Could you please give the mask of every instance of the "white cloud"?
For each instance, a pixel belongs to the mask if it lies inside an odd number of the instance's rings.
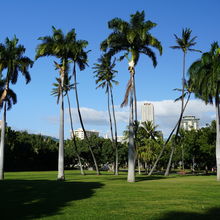
[[[164,136],[168,136],[170,131],[171,131],[177,122],[180,112],[180,108],[181,102],[175,102],[172,100],[163,100],[161,101],[140,101],[137,103],[138,107],[138,119],[141,120],[141,105],[145,102],[149,102],[154,105],[155,117],[155,124],[159,126],[158,129],[162,130]],[[104,132],[109,129],[109,120],[107,111],[101,111],[91,108],[82,107],[81,112],[84,124],[85,124],[86,128],[99,130],[100,132]],[[200,127],[204,126],[208,123],[215,119],[215,108],[211,105],[205,105],[205,103],[200,100],[190,100],[190,101],[187,107],[184,115],[191,115],[196,117],[200,119],[199,123]],[[129,107],[123,108],[119,108],[119,106],[115,106],[116,112],[116,117],[119,130],[118,134],[122,134],[123,130],[128,123],[129,111]],[[70,110],[72,110],[74,124],[80,127],[77,110],[78,109],[74,108]],[[59,121],[58,117],[50,117],[48,119],[50,123],[55,123]],[[68,121],[69,121],[68,109],[65,116]]]

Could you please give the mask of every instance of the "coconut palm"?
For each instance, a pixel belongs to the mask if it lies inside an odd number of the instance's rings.
[[[83,169],[81,159],[77,149],[76,137],[75,136],[73,126],[73,121],[72,117],[71,106],[70,101],[69,94],[68,94],[71,89],[73,89],[74,85],[69,83],[71,82],[70,81],[71,77],[65,77],[64,82],[64,88],[63,86],[64,96],[68,97],[67,98],[68,104],[68,108],[70,120],[71,130],[71,137],[73,141],[75,151],[79,162],[81,174],[83,175],[85,174]],[[59,101],[59,99],[61,95],[62,91],[61,81],[60,78],[56,78],[57,83],[53,83],[54,88],[52,90],[51,95],[53,95],[57,97],[57,104]],[[58,64],[55,61],[56,69],[62,69],[62,66]]]
[[[216,151],[217,173],[217,180],[220,181],[220,109],[219,107],[220,101],[219,97],[220,93],[220,48],[217,41],[211,44],[211,48],[209,52],[203,53],[200,59],[194,62],[190,67],[188,71],[189,75],[189,83],[191,86],[192,90],[195,94],[195,96],[201,99],[206,103],[215,104],[216,112]]]
[[[182,120],[184,105],[184,96],[186,84],[185,73],[185,68],[186,55],[188,51],[191,52],[202,52],[199,50],[191,48],[196,45],[195,39],[196,41],[197,36],[191,38],[191,36],[192,30],[188,28],[184,28],[186,29],[182,29],[182,38],[178,37],[175,33],[174,35],[177,45],[173,46],[170,47],[173,49],[178,49],[182,50],[183,54],[183,60],[182,83],[182,87],[181,106],[181,113],[180,111],[181,119],[179,120],[179,124],[177,127],[176,135],[178,135],[179,130],[181,121]],[[175,145],[174,143],[171,149],[171,152],[167,167],[165,174],[165,176],[167,176],[169,175],[172,159],[175,147]]]
[[[107,97],[108,101],[108,110],[110,126],[111,135],[113,148],[115,148],[115,175],[118,175],[118,155],[117,136],[117,127],[115,114],[114,103],[113,94],[112,90],[113,84],[117,85],[118,83],[115,79],[114,81],[115,74],[118,71],[114,70],[115,64],[115,59],[111,64],[111,59],[107,56],[102,55],[98,62],[100,63],[96,63],[93,69],[95,69],[94,73],[96,73],[95,77],[97,78],[96,80],[96,84],[98,84],[97,88],[105,88],[106,90]],[[114,126],[114,134],[113,136],[112,116],[113,114]],[[112,104],[112,112],[111,114],[110,106]],[[111,100],[111,104],[110,103],[110,98]]]
[[[156,56],[152,48],[158,49],[161,55],[162,53],[162,47],[160,42],[148,32],[157,24],[150,21],[145,21],[145,15],[144,11],[140,12],[137,11],[136,13],[131,15],[130,22],[127,22],[119,18],[115,18],[108,22],[108,27],[113,31],[101,44],[101,49],[106,52],[110,57],[118,53],[123,52],[123,54],[120,58],[120,61],[127,57],[129,66],[128,68],[130,75],[124,99],[121,105],[122,107],[127,105],[130,96],[130,105],[129,128],[128,167],[128,182],[135,182],[135,166],[136,154],[134,138],[135,134],[134,125],[134,114],[135,116],[135,123],[137,120],[137,115],[135,81],[135,66],[137,65],[139,58],[141,54],[147,55],[153,62],[154,68],[157,64]]]
[[[43,42],[37,46],[36,55],[36,59],[47,56],[53,56],[59,59],[62,67],[59,72],[60,72],[61,89],[60,98],[60,118],[59,139],[59,143],[58,164],[58,180],[63,180],[65,179],[64,170],[64,109],[63,94],[64,80],[66,76],[67,74],[68,76],[69,63],[69,59],[68,61],[70,50],[70,45],[75,38],[75,30],[73,29],[65,35],[64,34],[61,29],[57,29],[54,27],[52,27],[52,36],[47,36],[38,38]]]
[[[84,133],[84,136],[87,142],[90,152],[92,156],[93,160],[96,170],[97,175],[99,175],[99,170],[96,159],[89,141],[85,128],[82,117],[80,109],[80,105],[79,101],[77,85],[77,74],[76,69],[77,65],[80,71],[81,71],[85,69],[88,65],[87,63],[88,59],[87,55],[89,51],[85,51],[86,46],[87,48],[88,42],[84,40],[78,40],[76,39],[76,35],[75,33],[75,37],[71,44],[69,48],[70,50],[69,58],[73,64],[73,72],[74,88],[78,114],[81,126]]]
[[[4,162],[4,158],[5,138],[6,116],[6,111],[12,107],[12,104],[16,104],[17,100],[16,94],[10,89],[10,84],[16,84],[17,82],[19,71],[25,78],[27,83],[29,83],[31,79],[28,69],[33,66],[33,62],[29,57],[24,56],[25,50],[24,46],[19,44],[18,43],[19,39],[15,37],[11,40],[7,37],[4,44],[0,44],[0,73],[1,77],[5,72],[7,74],[2,82],[1,80],[1,89],[0,108],[3,108],[3,113],[1,129],[1,133],[0,156],[0,179],[2,180],[4,177],[4,168],[3,170]]]

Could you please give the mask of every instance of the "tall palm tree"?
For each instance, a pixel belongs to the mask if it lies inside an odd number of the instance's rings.
[[[115,175],[118,175],[118,153],[117,134],[117,127],[115,114],[114,103],[113,94],[112,90],[113,84],[117,85],[118,83],[115,79],[114,81],[115,73],[119,72],[115,70],[114,71],[115,63],[115,59],[111,64],[111,58],[108,57],[103,55],[98,61],[100,63],[96,63],[93,69],[95,69],[94,73],[96,73],[95,77],[97,78],[96,80],[96,84],[98,84],[97,88],[105,88],[106,90],[107,97],[108,101],[108,108],[109,120],[113,149],[115,148]],[[114,133],[113,135],[112,116],[113,114],[114,128]],[[112,104],[112,112],[111,114],[110,106]],[[111,104],[110,103],[110,98],[111,100]]]
[[[73,122],[71,108],[70,100],[68,92],[75,86],[72,84],[70,84],[70,81],[71,77],[65,77],[64,82],[64,89],[63,87],[64,92],[64,96],[66,95],[68,103],[68,108],[70,120],[71,130],[72,135],[71,137],[73,141],[74,147],[78,161],[80,166],[80,170],[82,175],[85,175],[82,165],[81,158],[78,152],[77,146],[76,139],[74,132],[73,126]],[[51,94],[57,97],[57,104],[59,101],[59,97],[61,96],[62,90],[61,82],[60,78],[56,78],[57,83],[53,83],[54,88],[52,90]],[[62,69],[62,66],[58,64],[55,61],[56,69]]]
[[[217,180],[220,181],[220,106],[219,108],[220,102],[220,97],[219,99],[220,91],[220,48],[218,42],[211,43],[211,48],[209,52],[203,53],[200,59],[194,62],[190,67],[188,71],[189,75],[189,83],[192,88],[192,90],[195,94],[195,96],[201,99],[206,103],[215,104],[216,112],[216,151],[217,173]]]
[[[16,94],[10,89],[10,83],[16,85],[19,73],[20,71],[25,78],[27,83],[29,83],[31,79],[28,69],[33,66],[33,61],[29,58],[24,55],[26,49],[25,49],[23,45],[18,44],[19,39],[15,37],[11,40],[7,37],[4,44],[0,44],[0,76],[6,72],[6,76],[2,82],[1,89],[0,108],[3,108],[3,113],[1,129],[1,133],[0,154],[0,180],[4,179],[4,158],[5,138],[6,116],[6,111],[12,107],[12,104],[16,104],[17,100]]]
[[[94,154],[85,129],[81,113],[77,87],[77,77],[76,66],[77,68],[77,65],[80,70],[81,71],[85,69],[88,64],[88,59],[87,55],[89,51],[85,51],[86,46],[87,48],[88,42],[84,40],[78,40],[76,39],[76,35],[75,33],[75,37],[71,44],[69,48],[70,49],[69,58],[73,64],[73,72],[74,88],[78,114],[81,126],[84,133],[84,136],[87,142],[90,152],[92,156],[93,160],[96,170],[97,175],[100,175],[99,170],[96,159]]]
[[[119,18],[115,18],[108,22],[108,27],[113,31],[101,44],[101,48],[105,53],[106,51],[109,56],[113,56],[118,53],[123,52],[125,53],[120,57],[120,61],[127,57],[129,66],[128,68],[130,75],[124,99],[121,105],[122,107],[127,105],[130,96],[130,105],[129,128],[129,135],[128,158],[128,182],[135,182],[135,168],[136,152],[134,139],[136,128],[134,131],[134,121],[137,122],[136,114],[137,110],[136,96],[135,83],[135,66],[137,65],[140,55],[142,54],[146,55],[152,59],[154,68],[157,64],[156,56],[152,48],[158,49],[161,55],[162,53],[162,47],[160,42],[148,32],[157,25],[149,20],[145,22],[145,15],[144,11],[140,12],[137,11],[136,13],[131,15],[130,22],[127,22]],[[133,119],[135,114],[135,120]]]
[[[182,38],[178,37],[175,33],[174,35],[177,45],[173,46],[170,47],[173,49],[178,49],[182,50],[183,54],[183,58],[182,83],[181,109],[180,116],[181,114],[181,118],[177,127],[176,136],[177,136],[179,131],[180,125],[182,119],[184,106],[184,94],[186,85],[185,72],[186,64],[185,66],[186,56],[187,52],[202,52],[199,50],[191,48],[196,45],[195,39],[196,41],[197,36],[191,38],[191,36],[192,30],[188,28],[184,28],[186,29],[182,29]],[[174,143],[171,149],[171,152],[167,167],[165,174],[165,176],[167,176],[169,175],[172,159],[175,147],[175,145]]]
[[[37,46],[36,55],[36,59],[46,56],[52,56],[56,57],[61,60],[60,61],[62,68],[59,72],[60,72],[61,89],[60,100],[60,118],[59,139],[59,143],[58,164],[58,180],[65,180],[64,169],[64,107],[63,94],[64,80],[66,76],[67,74],[68,76],[70,46],[72,42],[75,38],[75,30],[73,29],[65,35],[64,34],[61,29],[57,29],[54,27],[52,27],[52,36],[47,36],[38,38],[43,42]]]

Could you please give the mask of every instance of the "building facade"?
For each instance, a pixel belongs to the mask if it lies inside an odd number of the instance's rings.
[[[144,103],[141,107],[141,122],[151,121],[154,125],[154,107],[152,103]]]
[[[82,140],[85,139],[85,136],[82,128],[78,128],[80,129],[74,130],[74,133],[75,137],[76,137]],[[98,137],[99,136],[99,132],[94,130],[86,130],[86,133],[87,137],[92,137],[90,136],[94,135]],[[72,138],[72,134],[71,132],[71,136]]]
[[[188,131],[193,130],[191,129],[198,130],[199,128],[199,119],[195,118],[195,116],[184,116],[182,119],[181,124],[181,128],[183,128],[183,129]]]

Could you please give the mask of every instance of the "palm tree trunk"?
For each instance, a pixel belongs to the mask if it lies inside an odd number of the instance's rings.
[[[81,175],[85,175],[81,161],[80,155],[79,155],[77,147],[76,138],[74,133],[73,124],[71,109],[70,101],[69,96],[67,91],[67,96],[68,104],[69,114],[71,127],[72,137],[76,153],[77,157],[79,162]]]
[[[134,109],[133,98],[134,94],[133,81],[133,74],[131,71],[131,76],[132,84],[130,94],[130,108],[129,125],[129,136],[128,153],[128,174],[127,181],[130,182],[135,182],[135,164],[136,154],[135,150],[134,135],[135,137],[134,130]]]
[[[170,156],[167,167],[166,171],[164,175],[167,176],[169,176],[171,167],[172,160],[175,148],[175,144],[174,146],[175,142],[174,140],[174,143],[172,143],[171,153]]]
[[[110,107],[110,86],[111,85],[107,84],[107,92],[108,108],[109,122],[110,128],[111,138],[112,140],[111,141],[113,151],[115,147],[115,141],[113,133],[112,120],[111,112]],[[116,165],[114,160],[114,173],[116,173]]]
[[[216,98],[215,102],[216,100],[215,106],[216,104],[216,156],[217,172],[217,181],[220,181],[220,114],[219,103],[220,105],[219,98],[219,84],[220,84],[218,81],[217,85],[216,94]]]
[[[87,134],[85,129],[84,126],[80,110],[79,103],[78,95],[77,86],[76,75],[76,71],[75,62],[74,64],[73,71],[75,91],[75,95],[76,99],[77,107],[78,114],[81,126],[83,130],[85,138],[87,142],[90,152],[92,156],[93,160],[96,170],[97,175],[99,175],[100,174],[98,166],[96,160],[95,156],[89,142]]]
[[[5,136],[6,120],[6,104],[4,101],[3,113],[1,127],[1,136],[0,151],[0,180],[3,180],[4,178],[4,156],[5,140]]]
[[[148,176],[152,175],[152,174],[155,169],[157,165],[157,164],[162,156],[166,146],[170,140],[172,136],[178,125],[180,125],[182,118],[181,114],[180,117],[177,123],[171,132],[169,136],[162,148],[159,155],[158,156],[155,162],[148,175]],[[190,92],[188,96],[188,97],[183,109],[183,114],[185,110],[190,98],[191,94]]]
[[[185,170],[184,163],[184,145],[182,145],[182,170]]]
[[[141,174],[141,164],[139,156],[138,159],[138,173]]]
[[[62,84],[61,92],[60,109],[60,120],[59,137],[59,142],[58,159],[58,180],[65,180],[64,171],[64,109],[63,94],[63,90],[64,76],[62,76],[61,79],[61,86]]]
[[[112,88],[110,87],[111,100],[112,106],[113,119],[114,123],[115,139],[115,175],[118,175],[119,170],[118,155],[118,149],[117,134],[117,126],[115,112],[114,106],[114,102]]]

